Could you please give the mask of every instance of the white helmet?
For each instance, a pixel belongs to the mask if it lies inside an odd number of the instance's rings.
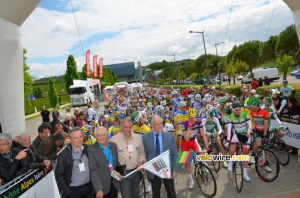
[[[181,107],[186,107],[186,102],[184,101],[182,101],[178,103],[178,107],[180,108]]]
[[[200,94],[196,94],[195,96],[195,100],[201,100],[201,95]]]
[[[161,104],[163,106],[167,105],[166,104],[166,101],[161,101],[160,105]]]
[[[173,91],[173,95],[178,95],[178,91]]]
[[[169,132],[170,133],[175,132],[175,129],[173,125],[172,124],[166,123],[164,127],[163,128],[163,132]]]

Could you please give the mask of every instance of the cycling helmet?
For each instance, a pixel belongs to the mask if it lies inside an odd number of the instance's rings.
[[[250,98],[248,102],[248,105],[258,105],[259,103],[259,99],[255,97],[251,98]]]
[[[169,132],[170,133],[175,132],[175,129],[173,125],[172,124],[166,123],[164,127],[163,128],[163,132]]]
[[[161,105],[164,106],[166,105],[166,101],[161,101]]]
[[[122,112],[120,112],[117,116],[118,119],[123,120],[126,116],[126,114]]]
[[[134,125],[139,122],[142,118],[142,114],[138,111],[136,112],[134,112],[131,116],[131,120]]]
[[[196,109],[192,108],[187,111],[187,116],[190,117],[197,116],[198,112]]]
[[[133,103],[137,103],[139,102],[135,99],[134,98]]]
[[[264,93],[265,95],[269,95],[270,94],[270,90],[268,89],[264,89]]]
[[[132,106],[130,102],[129,101],[126,105],[127,108],[131,108]]]
[[[139,102],[143,102],[143,99],[139,99]]]
[[[178,91],[173,91],[172,95],[173,94],[174,95],[178,95]]]
[[[152,106],[153,106],[151,102],[148,102],[147,104],[147,108],[152,108]]]
[[[182,101],[178,103],[178,107],[180,108],[181,107],[186,107],[186,102]]]
[[[112,109],[112,111],[118,111],[119,109],[119,107],[117,106],[113,106]]]
[[[119,111],[122,112],[126,112],[126,109],[124,107],[120,107]]]
[[[207,105],[211,103],[211,100],[208,98],[203,98],[202,102]]]
[[[232,107],[233,109],[237,108],[241,108],[244,106],[239,102],[234,102],[233,104],[232,102]]]
[[[264,103],[270,105],[272,104],[272,99],[269,97],[264,97],[263,100]]]
[[[161,105],[159,105],[155,108],[157,112],[160,112],[164,110],[164,107]]]
[[[195,96],[195,100],[201,100],[201,95],[200,94],[196,94]]]
[[[214,108],[210,107],[206,109],[206,118],[211,119],[215,117],[215,113]]]
[[[226,103],[227,100],[226,97],[222,97],[219,99],[219,103],[222,103],[220,104],[225,103]]]

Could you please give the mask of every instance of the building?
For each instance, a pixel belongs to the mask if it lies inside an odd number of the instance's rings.
[[[119,81],[124,82],[136,82],[136,72],[134,62],[124,62],[126,63],[121,63],[108,65],[104,65],[107,69],[111,69],[115,74],[119,80]]]

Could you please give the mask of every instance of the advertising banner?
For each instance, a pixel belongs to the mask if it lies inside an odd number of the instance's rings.
[[[102,78],[103,74],[103,58],[100,58],[99,63],[99,77]]]
[[[86,53],[86,68],[87,76],[90,76],[91,75],[90,62],[90,51],[89,49]]]
[[[93,67],[94,77],[96,78],[98,76],[97,63],[97,59],[98,55],[94,55],[93,58]]]

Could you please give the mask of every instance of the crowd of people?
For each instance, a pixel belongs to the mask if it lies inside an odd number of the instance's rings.
[[[129,93],[122,90],[113,94],[101,112],[97,101],[94,111],[90,102],[83,111],[76,107],[71,114],[71,108],[66,108],[65,112],[60,115],[58,111],[53,111],[52,115],[43,105],[41,113],[43,122],[37,129],[38,134],[32,143],[30,134],[25,132],[14,138],[6,133],[0,133],[0,171],[1,185],[4,185],[15,178],[31,169],[41,169],[50,166],[52,161],[56,163],[55,176],[61,197],[102,197],[118,197],[119,189],[123,198],[139,197],[139,185],[141,177],[142,165],[167,150],[170,152],[171,172],[172,179],[162,179],[147,171],[146,192],[152,191],[153,198],[160,197],[161,184],[163,183],[169,197],[176,197],[174,184],[179,167],[177,161],[179,151],[188,151],[192,150],[202,155],[205,150],[208,154],[212,152],[209,147],[210,138],[214,137],[221,154],[225,154],[227,147],[229,155],[233,155],[236,147],[232,142],[243,142],[243,155],[251,153],[250,163],[253,163],[255,153],[262,144],[262,140],[269,138],[269,131],[275,127],[271,125],[270,118],[273,116],[279,126],[275,131],[279,138],[284,137],[284,127],[278,117],[285,114],[299,121],[300,108],[293,89],[289,86],[287,81],[283,81],[282,90],[266,89],[263,96],[256,95],[256,83],[249,85],[242,85],[240,97],[235,96],[232,91],[215,87],[209,88],[206,84],[197,90],[186,88],[182,90],[170,89],[153,89],[149,88],[139,92]],[[193,178],[191,164],[186,162],[185,166],[189,179],[188,188],[194,188],[195,183]],[[243,162],[243,176],[246,182],[251,180],[247,173],[248,169],[248,162]],[[253,130],[255,137],[255,147],[250,152],[250,134]],[[223,161],[223,166],[232,172],[232,162]],[[116,179],[110,176],[113,170],[117,170],[122,176]],[[293,148],[291,155],[299,154],[297,148]],[[126,178],[122,177],[137,169],[139,170]],[[223,137],[227,137],[225,143],[221,141]],[[270,168],[266,165],[265,170],[269,172]],[[248,109],[248,113],[242,109]]]

